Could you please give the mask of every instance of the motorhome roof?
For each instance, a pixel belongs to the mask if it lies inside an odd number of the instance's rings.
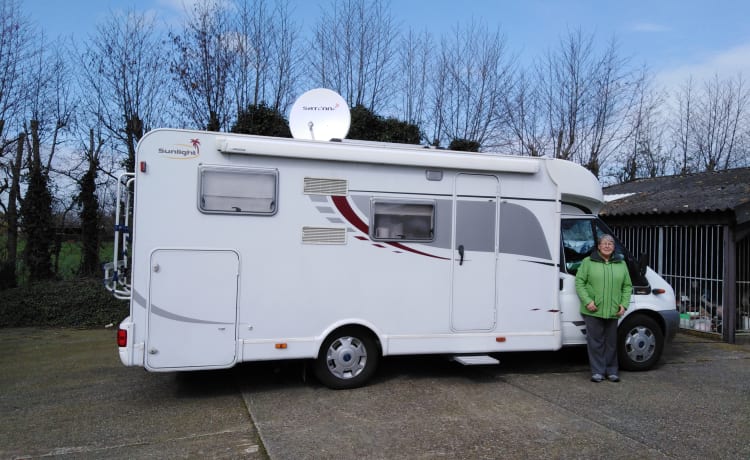
[[[347,141],[339,141],[327,142],[242,135],[222,135],[217,137],[217,148],[220,152],[232,154],[245,154],[294,158],[308,158],[335,161],[380,164],[386,164],[483,171],[508,172],[534,174],[540,170],[540,159],[469,152],[461,152],[423,148],[416,148],[402,144],[358,143]]]

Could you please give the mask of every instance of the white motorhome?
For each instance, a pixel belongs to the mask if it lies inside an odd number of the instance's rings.
[[[382,355],[447,354],[464,363],[486,363],[485,356],[510,351],[557,350],[563,346],[585,344],[585,330],[574,285],[576,264],[592,250],[596,236],[609,230],[595,217],[603,198],[599,181],[583,167],[563,160],[447,151],[402,145],[339,140],[317,141],[159,128],[145,135],[137,147],[136,173],[121,180],[123,218],[116,226],[116,260],[107,267],[107,285],[117,296],[129,299],[131,311],[118,330],[119,355],[125,366],[142,366],[151,371],[179,371],[226,368],[245,361],[312,359],[317,377],[330,388],[352,388],[366,383]],[[627,370],[649,370],[659,359],[665,344],[675,335],[679,320],[673,290],[659,275],[642,265],[618,242],[618,249],[626,255],[635,287],[630,306],[619,327],[620,365]]]

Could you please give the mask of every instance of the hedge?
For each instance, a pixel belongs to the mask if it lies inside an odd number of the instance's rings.
[[[0,290],[0,327],[61,327],[94,328],[104,327],[111,324],[116,325],[128,315],[129,307],[127,302],[115,299],[102,285],[101,281],[88,279],[78,279],[75,280],[42,282],[16,288]]]

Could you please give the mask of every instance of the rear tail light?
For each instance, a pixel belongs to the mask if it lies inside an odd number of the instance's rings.
[[[118,347],[126,347],[127,345],[127,331],[123,329],[118,329],[117,334],[117,343]]]

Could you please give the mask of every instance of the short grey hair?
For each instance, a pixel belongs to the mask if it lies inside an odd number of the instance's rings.
[[[614,237],[608,234],[603,234],[598,238],[597,245],[602,243],[605,240],[607,240],[615,244],[615,242]]]

